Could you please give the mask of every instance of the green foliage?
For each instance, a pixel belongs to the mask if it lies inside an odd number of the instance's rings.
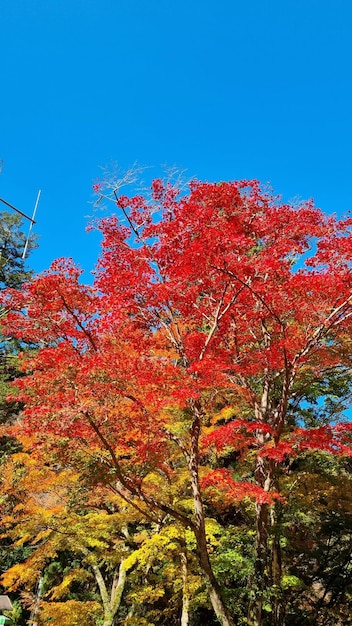
[[[27,235],[24,231],[26,228],[20,215],[8,212],[0,212],[0,290],[8,288],[20,288],[23,283],[32,277],[32,271],[25,268],[25,261],[22,256]],[[18,374],[17,354],[18,344],[11,338],[2,336],[0,325],[0,424],[10,421],[19,411],[20,407],[16,402],[8,403],[6,398],[10,390],[9,384]],[[13,441],[7,439],[0,441],[1,452],[7,454],[12,452],[16,447]],[[31,234],[27,250],[28,254],[36,245],[36,238]],[[3,312],[0,308],[0,323]]]
[[[27,269],[25,261],[22,257],[27,236],[26,232],[27,226],[18,214],[7,212],[0,212],[0,290],[7,288],[18,288],[32,277],[32,271]],[[7,397],[11,390],[10,383],[18,374],[17,352],[18,348],[17,342],[7,337],[3,337],[1,330],[1,319],[3,312],[0,308],[0,425],[10,423],[19,413],[21,407],[17,402],[8,402]],[[30,546],[14,546],[8,538],[0,538],[0,550],[1,574],[14,565],[25,561],[33,550]],[[0,466],[4,464],[11,455],[21,449],[21,445],[17,439],[11,436],[3,435],[0,439]],[[15,626],[26,623],[27,615],[18,601],[14,599],[13,603],[14,609],[6,614],[11,618],[11,623]],[[29,240],[27,251],[28,253],[36,247],[36,238],[32,235]],[[9,502],[4,498],[1,503],[3,514],[8,511]]]
[[[291,403],[290,410],[290,419],[291,423],[298,424],[303,423],[306,428],[312,428],[334,423],[344,418],[344,414],[348,409],[351,403],[352,376],[350,372],[350,367],[335,370],[329,369],[323,378],[312,378],[311,374],[307,374],[296,390],[297,396]]]
[[[12,604],[13,606],[13,610],[9,611],[5,611],[4,614],[8,619],[9,617],[10,623],[9,621],[10,626],[19,626],[21,623],[23,615],[23,610],[21,605],[18,601],[14,601]]]
[[[0,288],[8,287],[19,288],[25,281],[30,279],[32,273],[25,268],[25,261],[22,257],[27,236],[24,231],[26,227],[24,225],[21,216],[15,213],[4,212],[0,212]],[[35,236],[31,235],[28,247],[28,253],[37,246]]]

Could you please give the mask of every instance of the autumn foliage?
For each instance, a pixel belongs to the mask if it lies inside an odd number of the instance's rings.
[[[256,181],[211,184],[194,181],[185,195],[171,185],[155,179],[150,197],[113,195],[116,214],[93,224],[102,233],[102,250],[91,286],[81,284],[81,271],[69,260],[59,260],[20,291],[7,290],[2,297],[8,312],[3,331],[37,348],[22,355],[22,376],[17,381],[16,399],[24,404],[23,421],[14,429],[35,437],[37,447],[56,444],[61,461],[78,458],[80,451],[91,451],[106,469],[98,478],[145,515],[161,523],[167,515],[195,533],[201,570],[209,586],[212,605],[222,625],[235,623],[224,605],[207,553],[204,506],[232,506],[244,499],[255,502],[257,519],[257,605],[249,611],[248,623],[261,624],[263,588],[268,559],[269,510],[278,501],[285,505],[276,481],[281,466],[307,450],[321,450],[340,455],[351,455],[351,424],[340,421],[310,428],[296,418],[312,384],[322,384],[332,372],[341,375],[349,369],[352,316],[352,218],[327,217],[309,201],[295,206],[284,203]],[[98,184],[94,190],[103,197],[108,192]],[[241,476],[240,465],[246,464],[246,475]],[[194,504],[185,506],[185,496]]]

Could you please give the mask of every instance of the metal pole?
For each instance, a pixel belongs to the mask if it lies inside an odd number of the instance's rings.
[[[41,194],[41,190],[39,190],[37,196],[33,212],[32,218],[27,218],[29,219],[31,223],[30,224],[29,229],[22,256],[22,260],[23,259],[25,258],[29,242],[29,240],[33,224],[35,223],[35,220],[34,220],[39,202]]]
[[[21,215],[30,221],[32,224],[36,222],[35,221],[27,215],[6,201],[4,199],[0,198],[0,202],[4,203],[7,206],[14,210]],[[39,194],[40,196],[40,191]]]

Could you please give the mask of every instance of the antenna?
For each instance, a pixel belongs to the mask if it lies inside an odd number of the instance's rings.
[[[24,248],[22,256],[22,259],[26,259],[25,258],[28,246],[29,240],[33,225],[35,222],[34,218],[35,218],[36,213],[40,198],[41,194],[41,190],[39,190],[37,196],[33,212],[32,217],[30,220],[30,224],[27,237]]]
[[[24,259],[26,255],[27,250],[30,236],[33,225],[36,223],[34,218],[36,213],[41,193],[41,190],[39,190],[37,196],[34,208],[32,217],[30,217],[2,198],[0,198],[0,202],[1,202],[7,206],[12,209],[30,222],[30,225],[22,256],[22,259]]]

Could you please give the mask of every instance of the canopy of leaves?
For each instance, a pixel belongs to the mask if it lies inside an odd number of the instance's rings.
[[[290,497],[281,484],[292,462],[316,451],[343,457],[351,455],[351,423],[343,416],[350,397],[352,301],[352,220],[326,216],[309,201],[295,206],[284,203],[254,180],[215,184],[192,182],[186,194],[156,179],[150,197],[111,195],[118,215],[102,219],[95,224],[104,237],[93,286],[80,284],[80,271],[71,260],[57,260],[51,268],[19,290],[8,289],[1,299],[9,313],[4,320],[4,331],[22,343],[37,343],[38,350],[21,356],[22,377],[17,379],[13,399],[25,405],[20,432],[35,438],[37,450],[53,449],[58,463],[81,472],[93,467],[92,487],[104,486],[155,525],[163,525],[166,519],[194,534],[204,580],[218,593],[210,562],[213,547],[205,512],[224,520],[227,511],[240,510],[252,528],[256,522],[256,555],[250,552],[245,531],[237,540],[223,532],[221,555],[212,559],[218,579],[231,588],[239,579],[229,574],[225,554],[232,554],[241,571],[253,584],[248,595],[236,593],[242,607],[254,595],[258,606],[256,626],[271,612],[271,623],[280,626],[276,592],[300,585],[299,572],[270,567],[275,558],[278,565],[281,531],[275,517]],[[137,570],[156,545],[172,559],[172,525],[145,542],[127,562]],[[216,616],[226,626],[233,623],[222,605]],[[167,577],[171,566],[154,562],[157,570]],[[148,584],[138,597],[150,597]],[[104,196],[108,190],[96,185],[96,191]],[[221,605],[220,591],[214,606]]]
[[[25,230],[26,228],[20,215],[2,211],[0,214],[0,288],[9,287],[17,288],[31,277],[32,273],[25,268],[25,261],[22,257],[27,237]],[[29,240],[28,253],[36,246],[36,241],[35,236],[31,235]]]

